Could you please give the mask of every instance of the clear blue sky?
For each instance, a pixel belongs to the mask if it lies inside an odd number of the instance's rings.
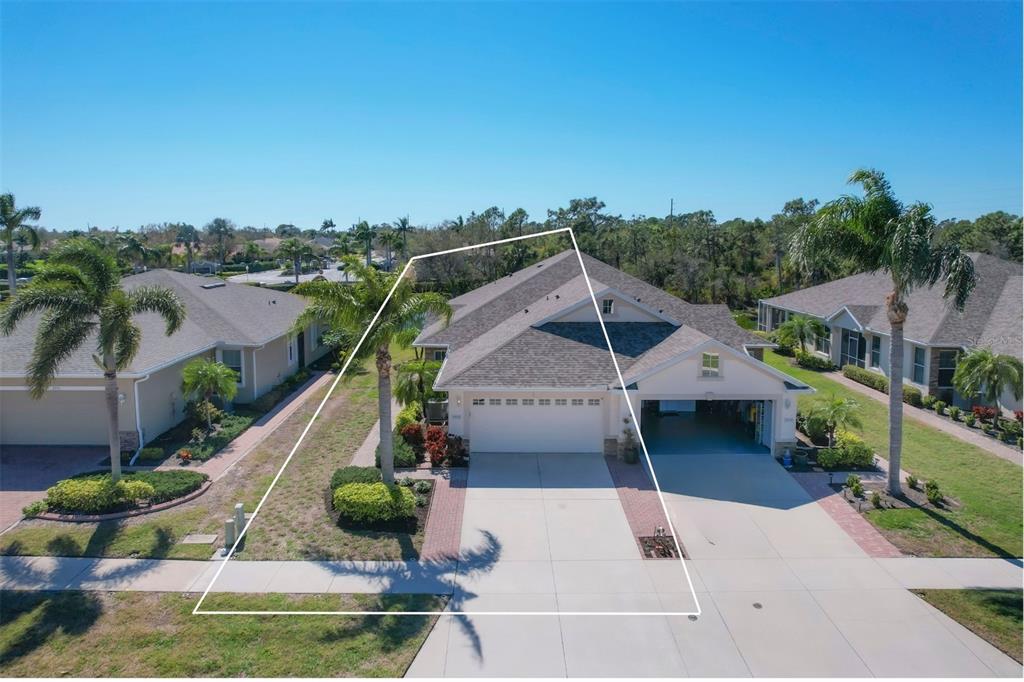
[[[850,3],[476,4],[2,3],[2,186],[22,203],[42,206],[44,225],[64,229],[182,220],[201,225],[219,215],[241,224],[314,226],[328,216],[344,227],[361,217],[376,223],[409,214],[415,223],[428,223],[496,205],[509,211],[521,205],[535,218],[575,197],[597,195],[617,214],[665,215],[672,197],[677,211],[712,209],[719,218],[768,216],[796,195],[827,200],[842,192],[849,171],[864,164],[885,170],[902,199],[930,201],[940,217],[973,217],[992,210],[1022,211],[1021,11],[1019,2]]]

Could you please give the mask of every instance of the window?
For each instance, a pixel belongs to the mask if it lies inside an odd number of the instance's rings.
[[[925,374],[925,348],[915,346],[913,357],[912,380],[915,383],[920,384],[924,384]]]
[[[446,350],[434,350],[432,354],[433,361],[443,361],[446,356]]]
[[[477,406],[482,406],[486,404],[486,403],[485,399],[481,398],[474,398],[472,401],[472,405]]]
[[[705,377],[715,377],[719,376],[720,362],[719,354],[715,353],[702,353],[702,367],[701,374]]]
[[[289,365],[295,362],[296,351],[295,346],[295,338],[288,338],[287,343],[287,357]]]
[[[533,406],[534,404],[534,399],[530,398],[524,398],[521,402],[522,406]]]
[[[491,398],[488,403],[492,406],[500,406],[501,404],[501,400],[496,398]]]
[[[826,333],[815,337],[814,346],[817,351],[830,356],[831,350],[831,331],[826,329]]]
[[[614,299],[604,299],[602,302],[602,313],[605,315],[609,315],[613,314],[614,306]]]
[[[510,406],[516,406],[518,403],[518,399],[506,399],[505,401],[505,405]]]
[[[938,350],[937,388],[953,388],[952,379],[956,369],[958,353],[956,350]]]
[[[853,365],[863,368],[865,367],[865,356],[866,346],[864,338],[860,332],[848,330],[844,328],[841,333],[840,366]]]
[[[550,406],[551,404],[551,400],[549,399],[543,398],[538,400],[538,405],[541,406]]]
[[[601,400],[592,398],[588,400],[588,405],[591,406],[598,406],[601,404]]]
[[[572,399],[571,401],[571,405],[575,407],[576,406],[583,406],[584,404],[584,400],[582,399]]]
[[[881,367],[880,356],[880,337],[873,335],[871,343],[871,350],[870,359],[871,367]]]
[[[221,351],[221,362],[235,372],[237,376],[236,382],[242,385],[243,381],[242,354],[241,350],[230,350],[226,349]]]
[[[558,406],[566,406],[567,404],[567,400],[565,399],[555,399],[555,405]]]

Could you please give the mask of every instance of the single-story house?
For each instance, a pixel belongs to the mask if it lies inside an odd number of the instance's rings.
[[[130,367],[118,373],[122,447],[133,450],[185,419],[185,401],[182,395],[182,366],[196,357],[216,358],[239,373],[237,403],[249,403],[279,384],[282,380],[327,352],[316,324],[296,334],[292,326],[306,305],[302,296],[162,269],[125,277],[121,283],[126,290],[143,285],[168,287],[177,293],[186,308],[186,318],[180,330],[166,337],[163,318],[152,312],[134,318],[142,331],[140,350]],[[24,379],[34,345],[38,316],[24,320],[10,337],[0,336],[0,445],[103,445],[107,443],[103,374],[94,361],[95,341],[90,339],[61,364],[52,386],[40,400],[32,400]]]
[[[997,353],[1022,358],[1022,265],[986,254],[970,253],[979,281],[961,314],[943,297],[944,289],[941,283],[931,288],[918,288],[908,298],[909,314],[904,327],[903,382],[950,404],[968,408],[971,403],[953,389],[952,379],[960,352],[977,347],[988,347]],[[759,301],[758,329],[771,332],[795,313],[821,320],[829,333],[815,340],[813,351],[840,366],[851,364],[887,375],[890,328],[884,302],[893,285],[887,273],[860,274]],[[999,402],[1004,410],[1020,410],[1020,403],[1008,390]]]
[[[724,305],[693,305],[586,255],[582,259],[622,377],[620,382],[576,251],[568,250],[449,301],[455,312],[449,324],[431,320],[414,343],[429,357],[443,361],[433,388],[447,393],[448,432],[467,438],[472,452],[612,452],[625,430],[640,431],[651,453],[680,454],[724,449],[776,453],[795,443],[796,397],[813,389],[760,361],[763,348],[773,345],[737,325]],[[632,424],[627,396],[640,424]]]

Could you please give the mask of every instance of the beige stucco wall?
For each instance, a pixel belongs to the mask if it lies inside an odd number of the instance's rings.
[[[0,445],[107,445],[106,410],[102,378],[90,379],[65,379],[55,381],[48,392],[39,400],[32,399],[21,378],[0,378]],[[119,407],[119,430],[124,431],[135,431],[135,420],[132,379],[118,379],[119,393],[125,397]]]
[[[182,392],[182,373],[184,365],[198,357],[214,358],[214,351],[208,351],[188,358],[150,374],[148,378],[142,378],[137,381],[143,443],[148,442],[182,421],[186,415],[185,411],[186,401]]]

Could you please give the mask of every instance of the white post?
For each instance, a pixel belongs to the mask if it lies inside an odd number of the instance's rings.
[[[225,519],[224,528],[224,544],[223,553],[227,554],[236,541],[236,533],[235,520],[231,518]]]
[[[234,508],[234,520],[236,533],[240,534],[245,527],[245,520],[244,507],[243,503],[237,503]]]

